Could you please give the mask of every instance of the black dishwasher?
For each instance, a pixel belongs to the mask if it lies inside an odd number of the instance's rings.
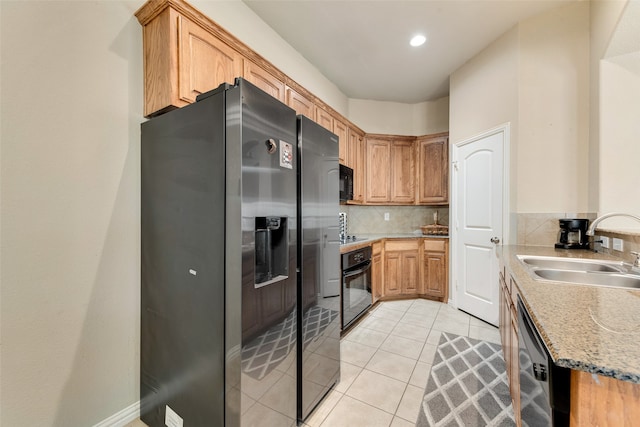
[[[520,398],[522,425],[531,427],[564,426],[569,426],[570,398],[570,369],[557,366],[552,360],[521,299],[518,297],[517,306],[519,329]]]

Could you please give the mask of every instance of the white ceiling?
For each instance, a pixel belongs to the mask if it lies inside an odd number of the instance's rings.
[[[435,100],[449,94],[449,75],[518,22],[540,13],[578,0],[379,0],[375,1],[341,0],[242,0],[283,38],[315,66],[349,98],[412,103]],[[417,48],[409,46],[409,39],[416,33],[427,35],[427,43]]]

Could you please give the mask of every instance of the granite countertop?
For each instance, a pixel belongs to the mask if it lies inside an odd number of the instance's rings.
[[[425,235],[414,233],[397,233],[393,234],[380,234],[358,235],[355,242],[350,242],[340,245],[340,252],[343,253],[373,244],[375,241],[383,239],[399,239],[422,238],[443,238],[448,239],[449,235]]]
[[[560,366],[597,374],[635,383],[640,383],[640,325],[638,321],[640,314],[640,290],[583,285],[533,280],[525,266],[515,255],[555,256],[575,258],[621,260],[606,254],[583,250],[567,250],[548,247],[514,246],[503,246],[500,252],[507,271],[514,279],[523,300],[555,363]]]

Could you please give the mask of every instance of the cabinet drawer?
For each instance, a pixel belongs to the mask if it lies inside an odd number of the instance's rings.
[[[437,252],[444,252],[445,250],[445,243],[447,243],[443,240],[439,240],[425,239],[424,242],[424,250],[428,251]]]
[[[419,239],[413,239],[411,240],[389,240],[385,242],[385,251],[394,251],[417,250],[419,247]]]

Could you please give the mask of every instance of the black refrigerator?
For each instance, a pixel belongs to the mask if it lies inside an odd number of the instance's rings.
[[[150,426],[293,426],[306,417],[339,378],[339,313],[333,300],[320,297],[322,286],[339,279],[338,198],[338,138],[306,118],[296,119],[295,111],[240,77],[198,97],[195,103],[153,118],[142,124],[141,156],[141,343],[140,382],[141,420]]]
[[[140,375],[141,419],[150,426],[180,425],[191,426],[294,426],[297,418],[297,143],[296,114],[293,110],[246,81],[237,78],[233,85],[226,84],[197,98],[197,102],[154,118],[142,124],[141,187],[141,358]]]

